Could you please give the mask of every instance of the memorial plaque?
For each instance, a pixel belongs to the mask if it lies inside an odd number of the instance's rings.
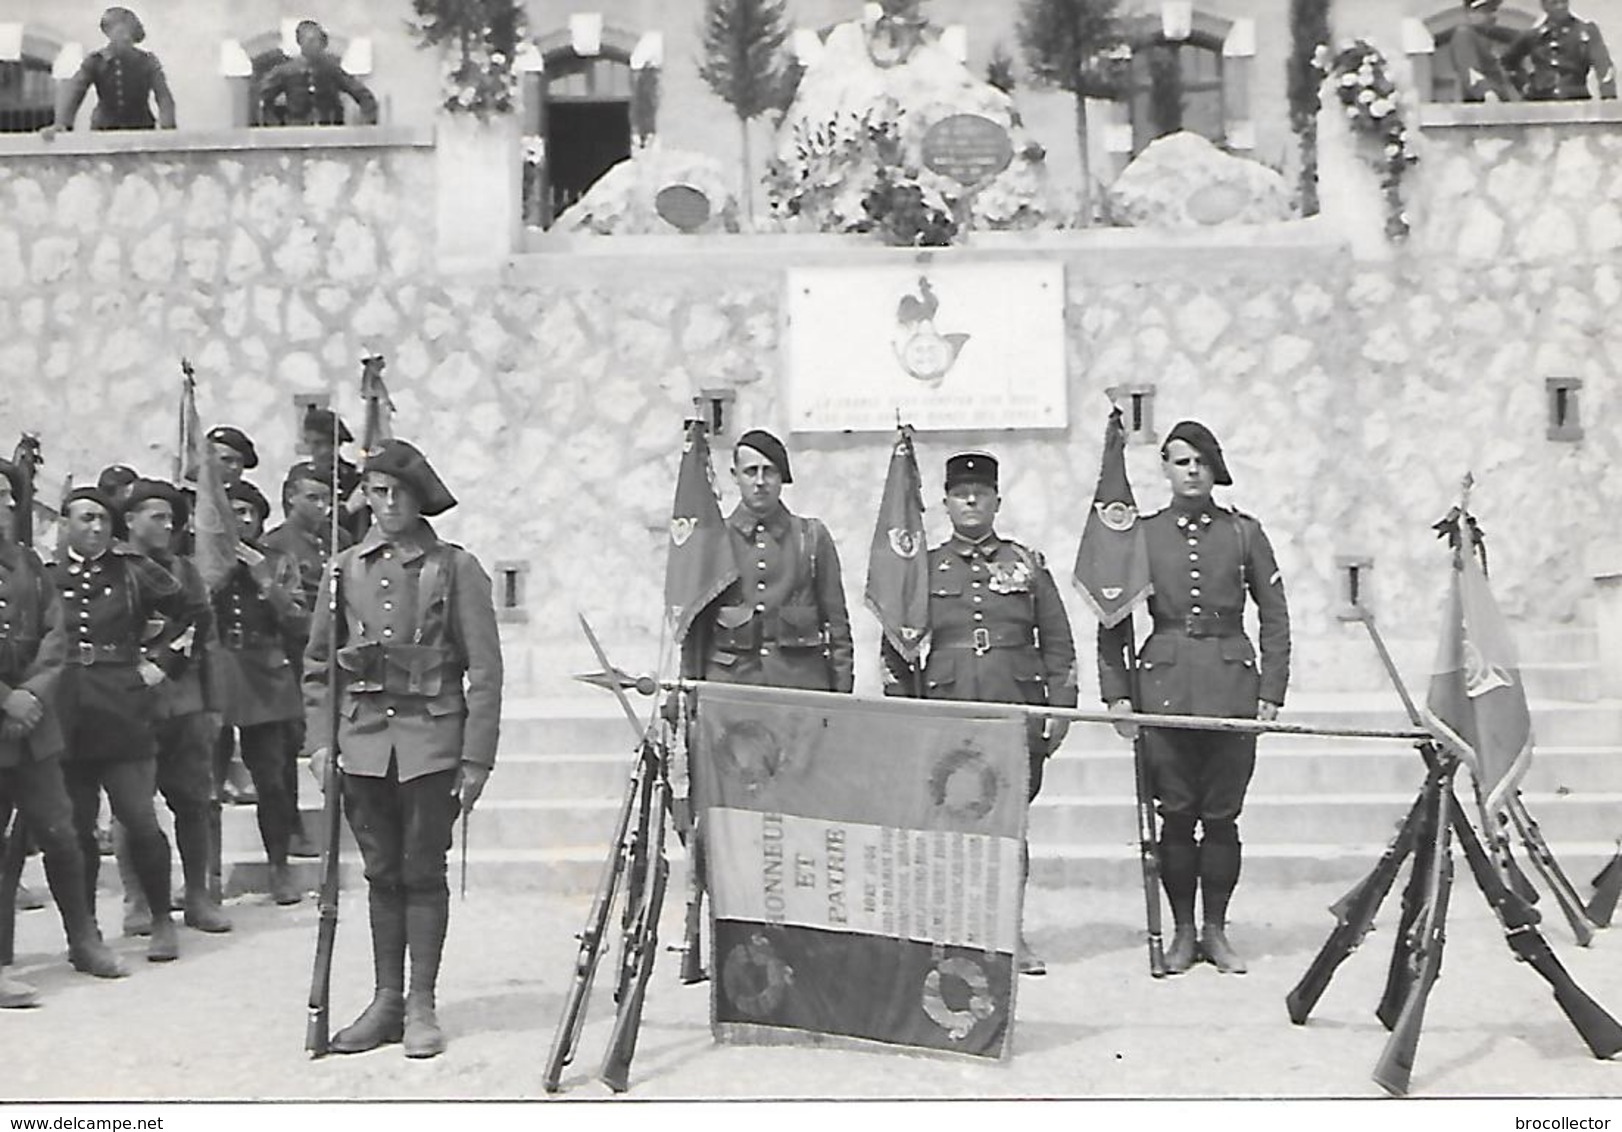
[[[661,189],[655,199],[655,210],[661,218],[682,232],[692,232],[703,226],[710,219],[711,207],[707,195],[694,186],[686,184],[674,184]]]
[[[922,151],[925,166],[935,172],[953,179],[966,187],[982,186],[1008,167],[1013,157],[1013,146],[1007,130],[991,119],[975,114],[957,114],[940,120],[930,127],[923,140]]]

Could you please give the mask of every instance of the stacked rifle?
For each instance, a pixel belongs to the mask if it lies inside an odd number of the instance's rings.
[[[634,765],[617,818],[613,840],[583,929],[573,977],[544,1070],[543,1087],[550,1094],[560,1090],[563,1069],[572,1062],[578,1049],[597,968],[608,945],[614,907],[619,904],[621,944],[614,988],[615,1016],[599,1077],[614,1093],[626,1092],[648,987],[658,949],[657,931],[670,873],[664,840],[672,806],[668,769],[670,749],[682,736],[684,696],[679,695],[644,728],[616,676],[624,675],[611,666],[585,618],[580,621],[603,669],[604,685],[613,688],[626,715],[640,734]]]
[[[1387,982],[1375,1014],[1391,1034],[1373,1072],[1373,1080],[1392,1095],[1407,1095],[1428,997],[1440,971],[1453,878],[1452,843],[1456,838],[1477,886],[1499,920],[1511,951],[1549,983],[1557,1003],[1596,1058],[1607,1059],[1622,1051],[1622,1026],[1575,983],[1537,928],[1541,915],[1532,905],[1537,896],[1510,856],[1507,837],[1489,830],[1491,857],[1452,789],[1459,760],[1429,738],[1416,744],[1428,770],[1424,785],[1394,837],[1370,873],[1330,908],[1337,923],[1304,975],[1285,998],[1291,1022],[1304,1024],[1338,967],[1362,941],[1407,859],[1412,858]],[[1535,862],[1570,919],[1582,946],[1592,937],[1587,914],[1517,796],[1509,810]],[[1420,717],[1369,614],[1365,610],[1361,617],[1413,721]],[[1596,904],[1605,899],[1606,872],[1595,878]],[[1614,860],[1607,870],[1622,872]]]

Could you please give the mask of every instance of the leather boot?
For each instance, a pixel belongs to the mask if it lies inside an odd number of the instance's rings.
[[[38,991],[29,984],[8,975],[4,968],[0,968],[0,1009],[22,1009],[38,1006],[40,1001]]]
[[[76,970],[98,978],[113,979],[126,977],[128,972],[116,954],[98,937],[89,937],[71,941],[68,954],[70,965]]]
[[[407,1058],[432,1058],[444,1052],[447,1042],[436,1016],[434,995],[432,991],[414,990],[406,997],[404,1027],[404,1053]]]
[[[186,891],[184,906],[184,923],[191,928],[207,933],[225,933],[232,929],[232,922],[219,905],[210,895],[205,886]]]
[[[178,934],[172,914],[166,912],[161,915],[153,917],[151,938],[148,945],[146,958],[150,962],[157,963],[174,961],[179,955]]]
[[[303,899],[303,894],[287,864],[271,864],[270,877],[271,892],[275,903],[282,906],[298,905]]]
[[[1208,922],[1204,925],[1201,945],[1205,956],[1220,972],[1228,974],[1245,974],[1248,969],[1243,959],[1226,938],[1224,925]]]
[[[152,914],[141,886],[139,874],[134,862],[134,854],[127,834],[122,824],[115,820],[110,825],[115,847],[115,858],[123,890],[123,909],[122,934],[126,937],[143,937],[152,934]]]
[[[1187,973],[1198,959],[1198,937],[1193,924],[1179,924],[1175,926],[1172,942],[1166,953],[1166,972],[1173,975]]]
[[[384,1044],[400,1042],[403,1036],[405,1003],[403,991],[378,987],[371,1002],[356,1020],[333,1035],[329,1048],[336,1053],[359,1053],[375,1049]]]

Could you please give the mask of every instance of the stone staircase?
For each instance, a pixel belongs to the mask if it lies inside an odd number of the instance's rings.
[[[595,667],[583,643],[529,647],[513,642],[514,672],[524,673],[506,704],[498,769],[471,824],[468,866],[469,891],[540,890],[586,894],[595,886],[632,760],[634,736],[612,696],[569,681],[568,675]],[[1387,741],[1271,736],[1263,739],[1242,825],[1248,883],[1283,885],[1355,880],[1375,861],[1423,780],[1422,764],[1412,747]],[[1591,632],[1522,633],[1523,678],[1532,696],[1537,752],[1523,790],[1528,806],[1580,891],[1622,835],[1622,701],[1599,699]],[[1131,750],[1107,725],[1077,724],[1048,766],[1045,785],[1030,814],[1034,883],[1047,886],[1113,886],[1137,884],[1138,865]],[[1283,719],[1318,725],[1395,728],[1408,726],[1394,693],[1385,690],[1293,693]],[[259,890],[267,885],[252,807],[227,808],[223,851],[229,893]],[[1399,663],[1420,694],[1433,643],[1392,641]],[[654,645],[622,640],[609,653],[632,672],[652,669]],[[306,778],[301,788],[307,830],[319,829],[319,796]],[[358,853],[345,830],[344,880],[360,881]],[[296,862],[302,881],[315,888],[316,862]],[[668,847],[679,874],[683,854],[672,836]],[[458,887],[459,842],[452,852],[452,888]],[[1461,796],[1468,797],[1467,775],[1461,775]],[[1083,705],[1096,702],[1084,688]]]

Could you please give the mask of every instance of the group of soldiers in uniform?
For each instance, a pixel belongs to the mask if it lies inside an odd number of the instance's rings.
[[[98,24],[108,44],[90,53],[63,87],[54,122],[41,131],[48,139],[60,131],[72,129],[81,104],[92,89],[98,98],[90,119],[91,130],[176,129],[176,104],[159,56],[137,45],[145,41],[146,30],[138,15],[124,6],[106,8]],[[348,73],[328,48],[329,35],[318,21],[300,20],[293,31],[298,53],[275,64],[259,77],[257,108],[259,125],[344,125],[343,96],[353,99],[361,122],[374,125],[378,119],[377,99],[361,80]]]
[[[1591,99],[1590,75],[1594,76],[1601,99],[1617,98],[1615,68],[1598,25],[1573,14],[1569,0],[1542,0],[1543,18],[1531,28],[1505,43],[1495,24],[1503,0],[1463,0],[1464,19],[1453,31],[1444,49],[1458,79],[1461,100],[1468,102],[1501,101],[1566,101]]]
[[[60,549],[50,565],[15,536],[15,502],[28,497],[21,467],[0,461],[0,826],[38,846],[75,969],[106,979],[128,974],[96,924],[100,796],[109,800],[124,891],[124,935],[148,937],[147,960],[169,962],[179,957],[170,845],[156,816],[155,792],[171,809],[184,884],[181,921],[200,932],[226,932],[233,926],[221,906],[219,788],[234,749],[252,774],[272,899],[287,906],[304,899],[287,861],[300,840],[297,755],[307,753],[324,785],[331,758],[329,661],[341,671],[337,777],[368,880],[377,992],[372,1006],[332,1042],[342,1052],[404,1039],[409,1056],[433,1056],[445,1048],[433,998],[448,917],[445,859],[456,814],[472,808],[494,763],[502,671],[489,579],[470,553],[438,539],[426,519],[456,504],[423,455],[406,441],[384,440],[368,455],[365,473],[334,453],[350,432],[326,409],[312,409],[303,421],[311,459],[293,465],[282,483],[283,524],[266,534],[270,503],[243,474],[259,465],[253,441],[236,427],[220,426],[206,435],[239,536],[237,558],[211,587],[186,549],[196,491],[115,466],[62,500]],[[35,1006],[38,992],[0,966],[0,1007]],[[341,565],[341,601],[332,601],[333,552]],[[406,953],[411,957],[410,994],[403,979]]]
[[[1260,522],[1213,501],[1213,489],[1233,482],[1217,440],[1204,425],[1186,420],[1168,432],[1160,452],[1172,499],[1165,509],[1144,519],[1150,574],[1153,633],[1137,651],[1128,620],[1098,634],[1097,653],[1101,694],[1110,711],[1276,718],[1289,677],[1289,619],[1281,575]],[[1062,598],[1040,552],[998,534],[999,462],[988,452],[955,454],[946,461],[944,505],[953,534],[928,552],[928,649],[920,664],[909,662],[887,639],[880,647],[885,695],[1075,708],[1078,696],[1077,653]],[[741,500],[726,521],[741,577],[709,607],[686,638],[684,674],[715,681],[850,692],[854,684],[852,639],[836,545],[821,522],[790,513],[780,496],[793,477],[785,445],[769,431],[751,430],[736,441],[731,469]],[[1203,957],[1224,972],[1243,973],[1247,965],[1226,935],[1227,908],[1242,865],[1238,820],[1255,761],[1255,735],[1145,728],[1141,741],[1161,819],[1161,873],[1176,928],[1166,963],[1171,974],[1184,973]],[[1040,791],[1046,761],[1064,740],[1069,722],[1038,710],[1028,714],[1029,799]],[[1245,636],[1242,621],[1248,595],[1259,611],[1260,653]],[[1022,937],[1017,958],[1022,973],[1044,974],[1044,962]],[[1133,737],[1133,725],[1124,719],[1117,729]]]

